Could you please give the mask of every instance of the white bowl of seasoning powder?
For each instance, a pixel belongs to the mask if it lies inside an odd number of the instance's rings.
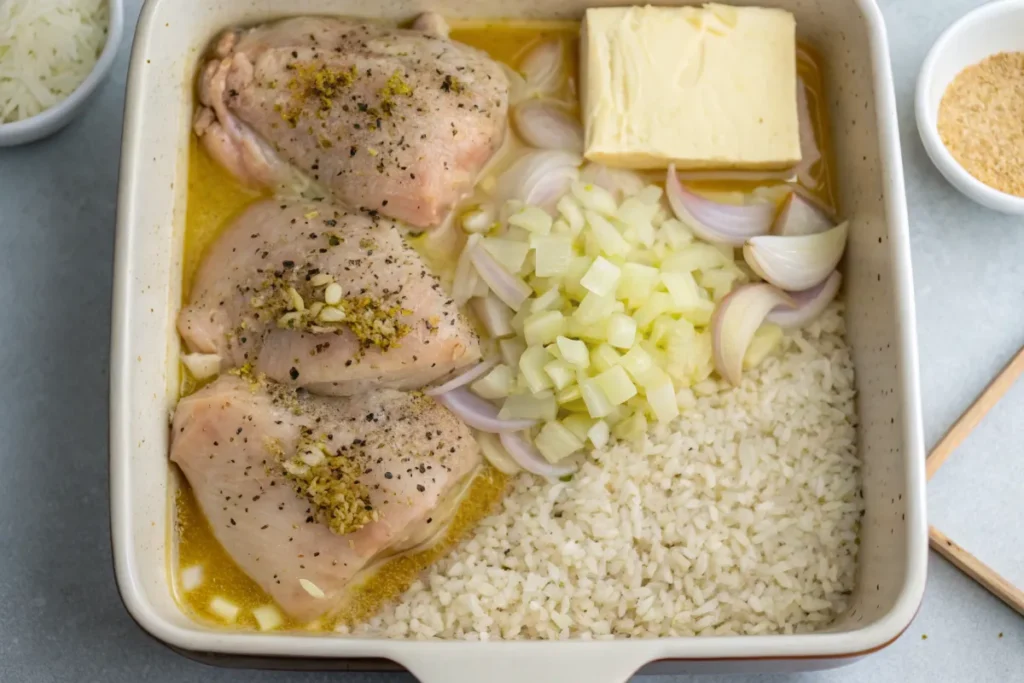
[[[983,6],[967,14],[944,31],[925,59],[918,80],[916,96],[916,118],[921,139],[931,160],[950,183],[971,199],[991,209],[1012,214],[1024,214],[1024,0],[1000,0]]]

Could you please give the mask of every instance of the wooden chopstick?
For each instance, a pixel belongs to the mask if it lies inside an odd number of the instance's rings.
[[[931,547],[965,574],[980,584],[990,592],[1020,614],[1024,616],[1024,592],[1016,587],[951,539],[934,527],[929,527],[929,538]]]
[[[1024,348],[1022,348],[987,387],[970,407],[947,432],[926,458],[926,476],[929,481],[953,452],[966,438],[980,422],[987,413],[1005,394],[1024,370]]]

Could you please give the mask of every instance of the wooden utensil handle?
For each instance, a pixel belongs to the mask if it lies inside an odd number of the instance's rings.
[[[985,415],[1005,394],[1024,370],[1024,348],[1022,348],[987,387],[971,406],[947,432],[931,452],[926,461],[926,471],[927,479],[931,479],[952,453],[980,422]]]
[[[951,539],[934,527],[929,527],[930,546],[960,570],[977,582],[1017,612],[1024,616],[1024,593],[1012,584]]]

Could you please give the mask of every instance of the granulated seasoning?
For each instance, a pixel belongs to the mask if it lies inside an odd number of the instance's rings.
[[[938,130],[944,144],[962,167],[980,181],[1002,192],[1024,197],[1024,52],[995,54],[961,71],[945,91],[939,107]]]

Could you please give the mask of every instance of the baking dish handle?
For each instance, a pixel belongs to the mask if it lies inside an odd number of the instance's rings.
[[[573,682],[600,683],[625,683],[639,668],[653,658],[648,654],[613,647],[598,649],[585,646],[600,646],[600,643],[502,644],[500,654],[493,648],[466,643],[456,650],[426,652],[413,654],[403,653],[400,662],[422,683],[569,683]]]

